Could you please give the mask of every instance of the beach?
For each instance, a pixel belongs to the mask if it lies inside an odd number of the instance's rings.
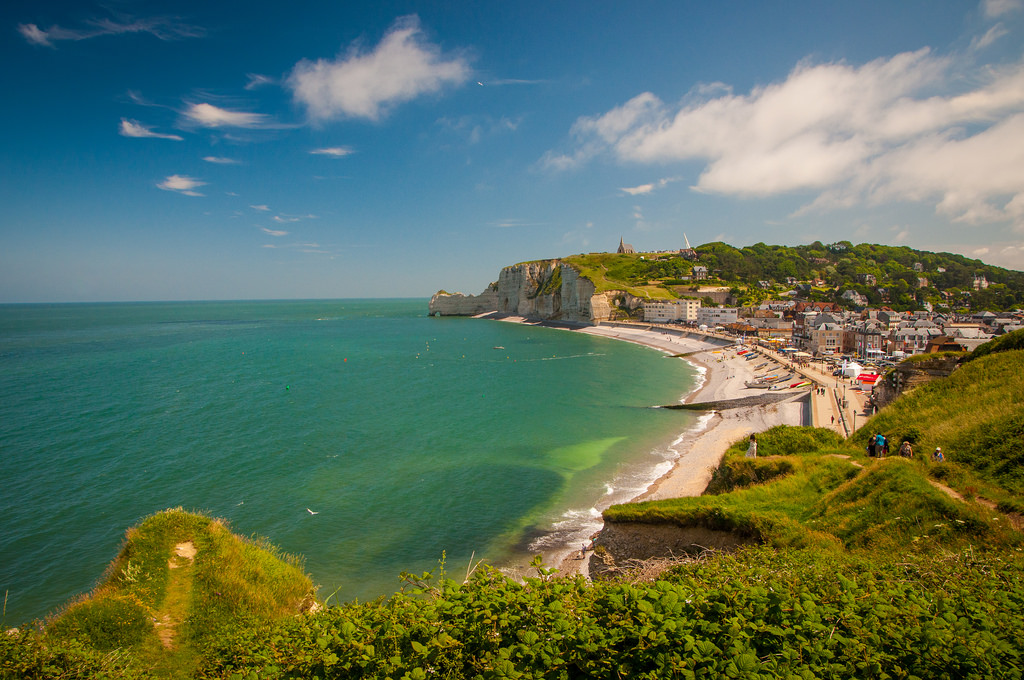
[[[775,404],[714,411],[704,422],[704,428],[683,433],[677,449],[681,453],[670,470],[633,501],[652,500],[701,495],[725,452],[733,442],[778,425],[804,425],[804,401],[795,399]],[[578,331],[641,344],[674,354],[691,353],[685,359],[703,370],[703,383],[684,399],[691,403],[729,400],[763,393],[746,387],[745,382],[754,378],[754,366],[762,361],[748,361],[736,354],[738,347],[719,345],[687,337],[669,334],[653,329],[594,326]],[[806,389],[792,390],[794,397],[805,395]]]
[[[806,388],[787,390],[794,398],[771,404],[709,411],[693,426],[680,434],[673,447],[678,454],[670,470],[657,479],[644,492],[631,500],[635,502],[702,495],[713,472],[732,443],[778,425],[807,425]],[[714,342],[657,327],[602,324],[577,328],[572,331],[644,345],[672,355],[685,354],[683,358],[697,367],[702,374],[699,386],[683,399],[687,403],[731,400],[761,394],[765,391],[746,388],[745,382],[755,377],[754,367],[768,360],[767,356],[750,362],[737,353],[742,347],[716,338]],[[544,555],[545,563],[558,565],[562,574],[587,573],[587,558],[581,558],[581,550],[567,547]],[[523,322],[518,317],[504,320]]]

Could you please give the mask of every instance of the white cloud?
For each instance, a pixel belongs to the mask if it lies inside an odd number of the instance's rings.
[[[669,178],[663,178],[654,183],[643,184],[635,187],[624,187],[620,188],[621,191],[632,196],[639,195],[646,195],[652,193],[655,189],[659,189],[664,187],[670,183],[679,180],[678,176]]]
[[[29,43],[45,46],[52,46],[48,33],[40,29],[34,24],[19,24],[18,30]]]
[[[324,155],[339,158],[350,155],[355,152],[352,148],[345,146],[341,147],[329,147],[311,150],[309,153],[315,155]]]
[[[166,139],[178,141],[184,141],[180,135],[159,133],[153,131],[149,128],[135,121],[122,118],[120,123],[119,132],[122,136],[137,138],[153,138]]]
[[[190,196],[203,196],[203,194],[196,192],[195,189],[201,186],[205,186],[207,184],[192,177],[175,174],[167,177],[165,180],[156,184],[157,187],[164,190],[171,191]]]
[[[276,80],[270,77],[264,75],[251,73],[247,75],[248,81],[244,87],[247,90],[253,90],[268,85],[275,84]]]
[[[664,118],[664,106],[657,97],[650,93],[644,93],[599,117],[581,117],[573,125],[570,132],[577,142],[577,150],[570,154],[563,154],[548,152],[542,159],[542,165],[555,170],[566,170],[579,166],[605,150],[607,146],[612,144],[620,137],[635,127],[644,125]]]
[[[234,111],[222,108],[207,103],[191,104],[184,113],[187,120],[202,127],[214,128],[225,127],[258,128],[268,127],[268,116],[262,114]]]
[[[979,258],[989,253],[989,247],[981,247],[971,251],[971,254]]]
[[[476,144],[486,138],[515,132],[521,123],[521,118],[512,118],[505,116],[494,118],[490,116],[463,116],[457,118],[443,117],[435,121],[442,129],[463,138],[470,144]]]
[[[989,17],[998,17],[1021,9],[1023,3],[1019,0],[982,0],[982,6],[984,14]]]
[[[876,60],[858,67],[842,63],[800,64],[783,81],[761,86],[742,96],[721,87],[696,91],[675,107],[666,105],[651,93],[644,93],[602,115],[578,119],[571,129],[572,147],[566,152],[549,152],[541,161],[550,168],[570,169],[602,153],[633,164],[665,164],[699,160],[706,163],[693,189],[703,192],[746,197],[764,197],[790,193],[818,195],[806,210],[832,209],[864,201],[931,201],[939,212],[968,223],[1020,217],[1024,198],[1024,71],[1024,62],[1004,67],[983,66],[968,76],[954,71],[952,59],[937,57],[925,49]],[[633,195],[645,193],[646,185],[638,186]]]
[[[428,42],[423,38],[417,17],[411,16],[397,20],[373,51],[365,52],[353,45],[345,55],[333,60],[301,61],[293,69],[287,81],[295,99],[306,107],[311,119],[360,118],[378,120],[394,106],[424,94],[436,93],[446,86],[463,84],[471,74],[468,62],[463,56],[443,56],[439,47]]]
[[[282,237],[288,235],[289,233],[288,231],[274,230],[269,229],[264,227],[260,227],[262,231],[272,236],[277,237]]]
[[[1007,34],[1009,31],[1002,23],[998,23],[990,28],[983,36],[973,39],[971,43],[971,48],[975,50],[983,49],[995,43],[1000,38]]]
[[[250,205],[249,207],[254,210],[261,211],[268,211],[271,209],[266,205]]]
[[[654,190],[655,186],[654,184],[645,184],[634,187],[626,187],[620,188],[620,190],[630,195],[644,195],[649,194]]]
[[[173,18],[155,17],[156,18],[117,21],[106,18],[86,21],[88,28],[76,29],[69,29],[54,25],[45,30],[41,29],[35,24],[19,24],[18,30],[27,41],[33,44],[52,47],[56,41],[79,41],[102,36],[135,33],[148,33],[161,40],[167,41],[205,36],[205,29],[185,24]]]
[[[203,157],[203,161],[215,164],[228,165],[240,164],[240,161],[231,158],[211,156]]]

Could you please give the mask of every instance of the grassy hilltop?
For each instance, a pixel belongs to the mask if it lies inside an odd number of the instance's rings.
[[[678,252],[620,254],[614,253],[590,253],[561,258],[594,283],[597,291],[622,290],[642,299],[702,298],[701,287],[727,287],[740,305],[750,306],[797,288],[799,299],[834,302],[844,307],[852,304],[840,296],[849,289],[864,295],[871,306],[886,305],[897,311],[923,309],[926,302],[941,311],[1004,311],[1024,306],[1024,272],[1001,268],[955,254],[921,251],[902,246],[858,244],[843,241],[826,245],[817,242],[801,246],[755,245],[739,248],[717,241],[696,247],[689,258]],[[694,266],[706,267],[707,280],[693,280]],[[975,287],[977,277],[984,278],[984,288]]]
[[[518,584],[483,564],[402,577],[402,588],[388,599],[312,609],[312,588],[298,561],[264,544],[233,537],[220,522],[177,510],[156,514],[128,532],[124,548],[93,595],[68,606],[43,626],[0,637],[0,678],[110,677],[297,678],[693,678],[697,677],[1020,678],[1024,672],[1024,537],[1020,532],[1024,496],[1024,331],[977,349],[950,377],[913,389],[867,422],[849,441],[815,428],[776,427],[759,436],[759,459],[745,459],[740,441],[727,453],[706,496],[617,506],[605,512],[606,520],[735,531],[755,544],[733,553],[708,554],[678,564],[651,580],[628,574],[610,582],[558,577],[538,562],[535,577]],[[915,459],[867,458],[863,440],[874,431],[915,442]],[[947,453],[943,464],[926,459],[937,444]]]

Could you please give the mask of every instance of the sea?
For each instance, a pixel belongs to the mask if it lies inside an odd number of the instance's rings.
[[[693,365],[649,348],[560,329],[479,319],[429,316],[427,299],[345,299],[341,300],[0,305],[0,580],[5,628],[44,617],[96,585],[131,527],[153,513],[176,506],[222,518],[240,535],[265,537],[284,552],[304,556],[306,570],[332,602],[372,600],[401,588],[400,574],[430,571],[454,578],[480,560],[513,573],[536,555],[577,548],[599,527],[601,510],[634,497],[671,467],[682,432],[698,425],[692,413],[650,407],[680,401],[700,378]]]

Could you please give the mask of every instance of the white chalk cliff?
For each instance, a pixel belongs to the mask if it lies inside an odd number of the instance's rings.
[[[609,291],[597,294],[593,282],[583,277],[570,265],[556,259],[523,263],[507,267],[500,272],[499,279],[479,295],[450,294],[443,291],[434,295],[429,304],[430,315],[470,316],[493,312],[532,319],[553,320],[581,323],[593,323],[618,317],[619,306],[634,308],[640,304],[639,300],[623,291]]]

